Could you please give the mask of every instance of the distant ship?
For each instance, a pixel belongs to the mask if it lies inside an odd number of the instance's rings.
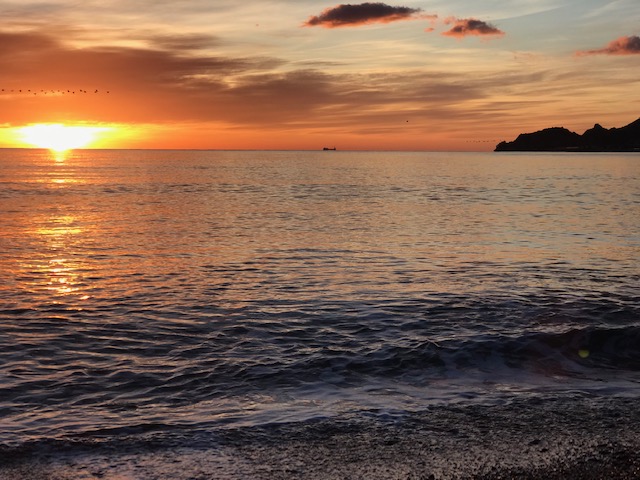
[[[323,151],[335,151],[336,149],[336,147],[331,148],[327,147],[325,147],[324,146]]]

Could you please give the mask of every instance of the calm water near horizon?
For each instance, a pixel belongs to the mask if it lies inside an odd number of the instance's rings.
[[[148,432],[197,431],[350,415],[401,415],[441,402],[504,402],[517,396],[639,395],[640,391],[640,154],[320,152],[81,150],[57,157],[46,150],[0,150],[0,445],[16,446],[29,441],[68,438],[111,438]]]

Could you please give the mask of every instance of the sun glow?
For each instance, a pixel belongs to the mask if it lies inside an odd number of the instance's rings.
[[[61,124],[37,124],[28,126],[19,129],[19,134],[23,143],[42,148],[46,148],[54,151],[61,152],[72,149],[85,147],[91,144],[103,132],[111,129],[107,127],[69,126]]]

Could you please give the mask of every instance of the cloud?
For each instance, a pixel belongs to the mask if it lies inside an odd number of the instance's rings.
[[[414,18],[421,12],[421,9],[398,6],[392,6],[382,3],[363,3],[358,5],[342,4],[326,9],[318,16],[311,16],[304,24],[304,26],[322,26],[326,28],[332,28],[350,26],[357,26],[375,23],[387,23]]]
[[[623,55],[640,54],[640,36],[628,36],[626,37],[621,37],[612,41],[605,47],[601,49],[582,51],[577,52],[578,55],[597,55],[601,54],[610,55]]]
[[[67,32],[58,37],[56,30],[35,30],[8,33],[0,31],[0,85],[5,91],[0,94],[0,110],[3,115],[2,121],[15,125],[43,122],[92,122],[170,125],[196,122],[213,122],[239,129],[254,128],[264,131],[288,128],[336,128],[337,122],[350,129],[350,123],[394,129],[405,124],[412,114],[421,119],[425,111],[438,111],[440,116],[453,115],[458,109],[453,106],[484,96],[484,90],[465,78],[454,74],[414,73],[366,74],[329,73],[313,68],[300,68],[276,58],[230,56],[195,47],[217,42],[215,38],[146,36],[146,46],[91,46],[79,48],[73,43],[83,32]]]
[[[51,31],[36,30],[17,32],[0,32],[0,85],[5,91],[0,97],[0,110],[11,123],[35,121],[82,120],[135,122],[166,121],[176,118],[204,118],[218,115],[217,100],[222,100],[236,78],[275,70],[285,62],[274,58],[258,57],[237,57],[218,55],[196,49],[199,45],[215,42],[215,38],[187,37],[149,37],[151,47],[96,46],[81,48],[74,47],[67,42],[75,40],[66,31],[64,41]],[[79,95],[80,91],[110,91],[110,95]]]
[[[449,30],[441,34],[443,35],[459,38],[471,35],[480,36],[503,36],[505,33],[493,25],[478,19],[458,19],[453,17],[445,20],[445,24],[449,25],[453,24],[453,27]]]
[[[208,35],[189,34],[187,35],[160,35],[150,38],[151,42],[161,49],[172,50],[197,50],[206,49],[219,46],[223,42],[216,37]]]
[[[268,143],[270,132],[289,132],[287,138],[303,137],[293,132],[339,132],[359,135],[388,132],[392,135],[409,129],[422,139],[420,131],[446,130],[477,122],[479,118],[506,120],[513,113],[513,102],[528,94],[538,102],[550,95],[562,102],[568,85],[586,90],[592,85],[612,80],[590,73],[584,78],[582,68],[576,77],[562,79],[555,70],[534,75],[517,69],[470,74],[468,70],[390,70],[385,73],[364,72],[350,73],[344,67],[334,71],[321,64],[300,65],[269,57],[241,56],[225,53],[222,40],[213,37],[156,35],[146,31],[130,45],[81,46],[84,32],[51,29],[0,33],[0,87],[6,89],[37,89],[38,94],[0,92],[0,121],[14,125],[44,122],[84,122],[175,126],[182,125],[211,125],[212,131],[259,132]],[[40,89],[76,89],[76,94],[40,95]],[[619,85],[626,92],[636,79],[629,71],[629,79]],[[203,135],[202,146],[214,144],[214,134]],[[504,99],[506,91],[509,101],[497,106],[495,98]],[[519,108],[527,111],[544,107],[523,105]],[[79,96],[79,88],[90,92]]]
[[[5,58],[15,57],[19,53],[34,51],[44,52],[58,46],[58,42],[54,37],[42,32],[36,31],[27,33],[21,32],[0,32],[0,62]]]
[[[151,37],[153,47],[145,48],[140,47],[98,46],[82,48],[75,48],[47,32],[0,33],[0,69],[3,73],[3,82],[9,82],[13,78],[25,84],[41,83],[57,89],[68,85],[115,84],[125,87],[150,88],[157,86],[183,85],[193,75],[227,76],[240,72],[260,70],[272,67],[281,62],[262,58],[233,58],[192,52],[197,46],[197,41],[189,37],[183,42],[170,38]]]

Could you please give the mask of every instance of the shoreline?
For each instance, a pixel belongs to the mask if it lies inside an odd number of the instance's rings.
[[[469,404],[465,405],[443,405],[400,416],[344,417],[306,422],[231,429],[193,436],[187,433],[172,436],[170,441],[155,436],[111,442],[51,444],[0,452],[0,480],[101,480],[274,479],[334,479],[359,478],[378,479],[401,478],[494,480],[510,478],[529,479],[628,479],[640,477],[640,414],[636,398],[580,396],[572,399],[542,398],[516,399],[502,405]]]

